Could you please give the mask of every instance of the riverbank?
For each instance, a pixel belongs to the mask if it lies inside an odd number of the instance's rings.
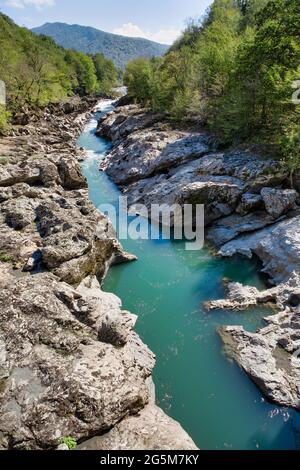
[[[19,123],[14,126],[11,135],[0,140],[0,254],[0,352],[0,386],[0,449],[49,449],[57,447],[69,436],[81,443],[95,436],[100,436],[96,444],[86,443],[86,448],[121,449],[126,443],[128,433],[135,435],[134,442],[128,442],[128,448],[157,449],[196,449],[194,443],[176,422],[166,416],[155,404],[151,377],[155,362],[154,354],[144,345],[134,330],[136,316],[123,310],[121,302],[116,296],[102,291],[99,284],[111,264],[132,261],[136,258],[123,250],[108,219],[97,211],[89,200],[86,180],[83,175],[79,161],[84,158],[83,152],[77,148],[76,141],[95,105],[95,100],[72,100],[60,106],[49,107],[31,116],[19,116]],[[138,431],[143,428],[143,437]]]
[[[220,331],[231,354],[269,399],[281,405],[299,407],[300,389],[298,358],[294,356],[300,346],[299,309],[299,279],[293,272],[300,273],[300,249],[298,231],[300,222],[298,202],[299,194],[289,187],[288,175],[278,161],[240,149],[217,153],[215,144],[207,134],[173,129],[157,115],[147,113],[138,107],[132,105],[118,108],[100,121],[97,133],[111,140],[114,147],[100,167],[105,171],[128,197],[129,205],[144,204],[148,207],[153,203],[197,203],[205,205],[206,213],[207,239],[218,248],[220,255],[228,257],[238,254],[248,257],[258,256],[263,264],[263,272],[269,276],[269,281],[278,285],[278,291],[268,290],[262,295],[248,287],[237,289],[235,284],[228,284],[229,301],[216,303],[216,307],[243,309],[253,305],[273,303],[278,314],[267,318],[268,326],[255,333],[248,333],[241,327],[229,327]],[[287,293],[283,302],[281,292]],[[252,303],[246,299],[252,296]]]

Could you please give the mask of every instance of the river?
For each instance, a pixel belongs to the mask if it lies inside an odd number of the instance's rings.
[[[206,248],[199,252],[185,251],[185,242],[161,240],[122,240],[124,248],[137,256],[139,261],[114,267],[109,272],[103,286],[103,290],[115,293],[122,299],[124,308],[139,315],[137,330],[143,340],[157,354],[157,364],[154,374],[158,404],[171,416],[178,420],[201,449],[269,450],[300,448],[300,414],[292,410],[278,407],[267,402],[258,389],[238,366],[227,358],[217,331],[221,325],[241,325],[253,332],[263,324],[263,318],[271,312],[263,308],[252,308],[245,312],[233,312],[223,311],[207,312],[202,305],[205,300],[224,298],[223,278],[243,282],[263,289],[265,281],[259,274],[259,265],[253,261],[240,258],[224,259],[216,257]],[[98,118],[113,108],[111,101],[100,104],[99,112],[91,119],[78,141],[78,145],[86,149],[88,157],[83,163],[83,169],[88,181],[91,201],[97,206],[104,203],[111,203],[117,206],[120,192],[106,174],[99,171],[99,163],[112,145],[107,141],[94,135]]]

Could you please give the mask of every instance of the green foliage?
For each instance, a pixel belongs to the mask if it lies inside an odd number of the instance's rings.
[[[300,167],[300,112],[298,116],[297,122],[288,122],[284,124],[282,136],[281,134],[280,138],[280,142],[281,152],[283,156],[283,163],[284,167],[288,168],[291,178],[291,183],[293,186],[293,175]]]
[[[286,126],[289,122],[297,121],[298,112],[291,99],[293,81],[299,77],[300,51],[299,31],[300,25],[300,6],[298,0],[270,0],[265,7],[256,14],[256,28],[251,35],[245,36],[243,43],[237,54],[235,69],[232,74],[225,98],[220,107],[217,128],[224,132],[231,141],[236,133],[244,139],[256,139],[280,144],[280,136],[284,138]]]
[[[14,262],[12,261],[14,261],[14,257],[6,253],[2,252],[0,252],[0,261],[4,263]]]
[[[0,135],[6,134],[8,132],[9,128],[9,123],[10,113],[6,111],[6,108],[2,105],[0,105]]]
[[[72,84],[74,91],[80,95],[85,95],[93,93],[97,91],[97,81],[96,70],[92,58],[82,53],[77,52],[72,50],[68,50],[66,54],[66,61],[73,73],[72,75],[73,77]]]
[[[76,450],[77,446],[77,440],[72,437],[71,437],[67,436],[69,437],[64,437],[61,441],[61,443],[67,445],[68,449],[71,450]]]
[[[57,46],[48,38],[37,38],[29,31],[16,25],[7,17],[0,13],[0,45],[1,49],[0,64],[0,78],[6,83],[9,108],[15,111],[25,105],[33,106],[46,104],[51,101],[57,101],[66,96],[72,92],[68,68],[64,57],[65,51]]]
[[[120,71],[117,69],[112,60],[107,59],[103,54],[99,53],[92,57],[95,69],[96,76],[98,81],[98,90],[100,93],[109,94],[114,86],[117,86],[119,81]]]
[[[183,35],[171,48],[167,55],[158,62],[144,60],[129,64],[125,74],[127,86],[132,97],[146,106],[166,112],[173,119],[184,119],[197,122],[208,127],[222,138],[224,143],[231,144],[237,141],[247,141],[272,144],[278,148],[291,171],[300,166],[299,154],[300,114],[299,107],[292,103],[292,85],[295,80],[300,78],[300,0],[215,0],[203,20],[190,23]]]
[[[133,61],[129,63],[124,76],[124,83],[128,88],[128,94],[133,97],[139,102],[146,106],[151,102],[152,95],[151,91],[153,83],[152,82],[152,75],[154,72],[154,67],[152,67],[152,63],[145,59],[141,58]]]
[[[25,106],[37,106],[46,105],[50,102],[57,102],[74,94],[85,95],[100,92],[109,93],[111,88],[115,84],[118,71],[110,61],[106,60],[95,59],[82,53],[71,50],[66,50],[56,44],[51,38],[44,36],[37,36],[25,28],[21,28],[13,23],[7,16],[0,14],[0,79],[6,83],[8,103],[8,110],[15,112]],[[7,128],[7,123],[9,116],[4,109],[0,107],[0,132],[5,132]]]

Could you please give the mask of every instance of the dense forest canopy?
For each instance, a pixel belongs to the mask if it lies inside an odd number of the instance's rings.
[[[6,109],[0,105],[0,132],[5,130],[10,112],[15,112],[25,106],[35,106],[45,105],[51,102],[57,102],[74,94],[83,95],[97,93],[109,93],[112,87],[118,83],[119,72],[112,61],[99,54],[88,56],[83,53],[64,49],[56,44],[52,39],[44,36],[37,36],[27,29],[19,27],[5,15],[0,14],[0,79],[6,83],[8,101]]]
[[[149,60],[135,60],[128,65],[125,75],[125,82],[129,89],[129,94],[138,102],[154,110],[164,111],[173,119],[194,121],[200,126],[207,126],[221,137],[224,143],[231,144],[237,141],[267,142],[276,145],[292,170],[300,165],[300,106],[292,103],[293,84],[300,76],[300,0],[215,0],[205,16],[201,20],[190,23],[183,35],[171,48],[164,58]]]

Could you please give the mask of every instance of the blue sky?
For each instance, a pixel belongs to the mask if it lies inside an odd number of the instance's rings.
[[[213,0],[83,0],[0,0],[0,10],[15,20],[18,24],[30,27],[39,26],[47,22],[61,21],[71,24],[75,23],[95,27],[103,30],[125,35],[143,37],[170,44],[174,41],[184,27],[187,18],[201,16]]]

